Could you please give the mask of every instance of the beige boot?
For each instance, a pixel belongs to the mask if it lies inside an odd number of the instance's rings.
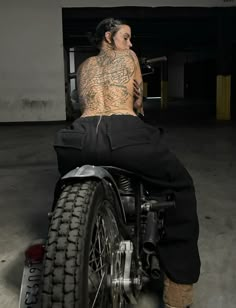
[[[177,307],[171,306],[167,304],[166,303],[165,308],[179,308]],[[190,308],[190,306],[185,306],[187,307],[183,307],[186,308]]]
[[[163,299],[166,308],[188,308],[193,302],[193,285],[183,284],[178,284],[172,281],[166,276],[164,278],[164,288]]]

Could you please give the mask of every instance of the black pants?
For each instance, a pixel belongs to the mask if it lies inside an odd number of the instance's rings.
[[[176,201],[176,208],[167,211],[166,224],[166,236],[159,244],[158,250],[161,263],[165,272],[171,280],[177,283],[192,284],[198,280],[200,271],[200,261],[197,244],[199,232],[195,192],[193,182],[191,177],[185,168],[165,144],[160,130],[145,123],[137,117],[129,115],[114,115],[110,116],[99,116],[80,118],[73,123],[71,129],[63,129],[57,133],[55,145],[55,149],[57,153],[59,170],[62,175],[75,168],[84,164],[103,165],[112,165],[117,167],[124,168],[142,175],[143,179],[152,182],[158,191],[170,189],[175,193]]]

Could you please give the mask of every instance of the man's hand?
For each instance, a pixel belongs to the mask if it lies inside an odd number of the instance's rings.
[[[142,104],[143,96],[142,83],[140,86],[136,79],[134,79],[134,84],[133,82],[134,88],[134,109],[137,114],[142,114],[144,117],[143,102]]]
[[[133,82],[134,88],[134,101],[140,98],[141,94],[141,89],[137,81],[137,80],[134,79],[134,84]]]

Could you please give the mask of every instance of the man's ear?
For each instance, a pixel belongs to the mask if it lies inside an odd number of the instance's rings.
[[[106,32],[105,33],[105,37],[106,41],[110,44],[112,43],[111,34],[111,33],[112,32],[108,31]]]

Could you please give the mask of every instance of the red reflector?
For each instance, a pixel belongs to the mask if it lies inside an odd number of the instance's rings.
[[[44,256],[45,250],[44,245],[42,244],[36,244],[31,246],[26,250],[25,255],[27,260],[30,261],[42,261]]]

